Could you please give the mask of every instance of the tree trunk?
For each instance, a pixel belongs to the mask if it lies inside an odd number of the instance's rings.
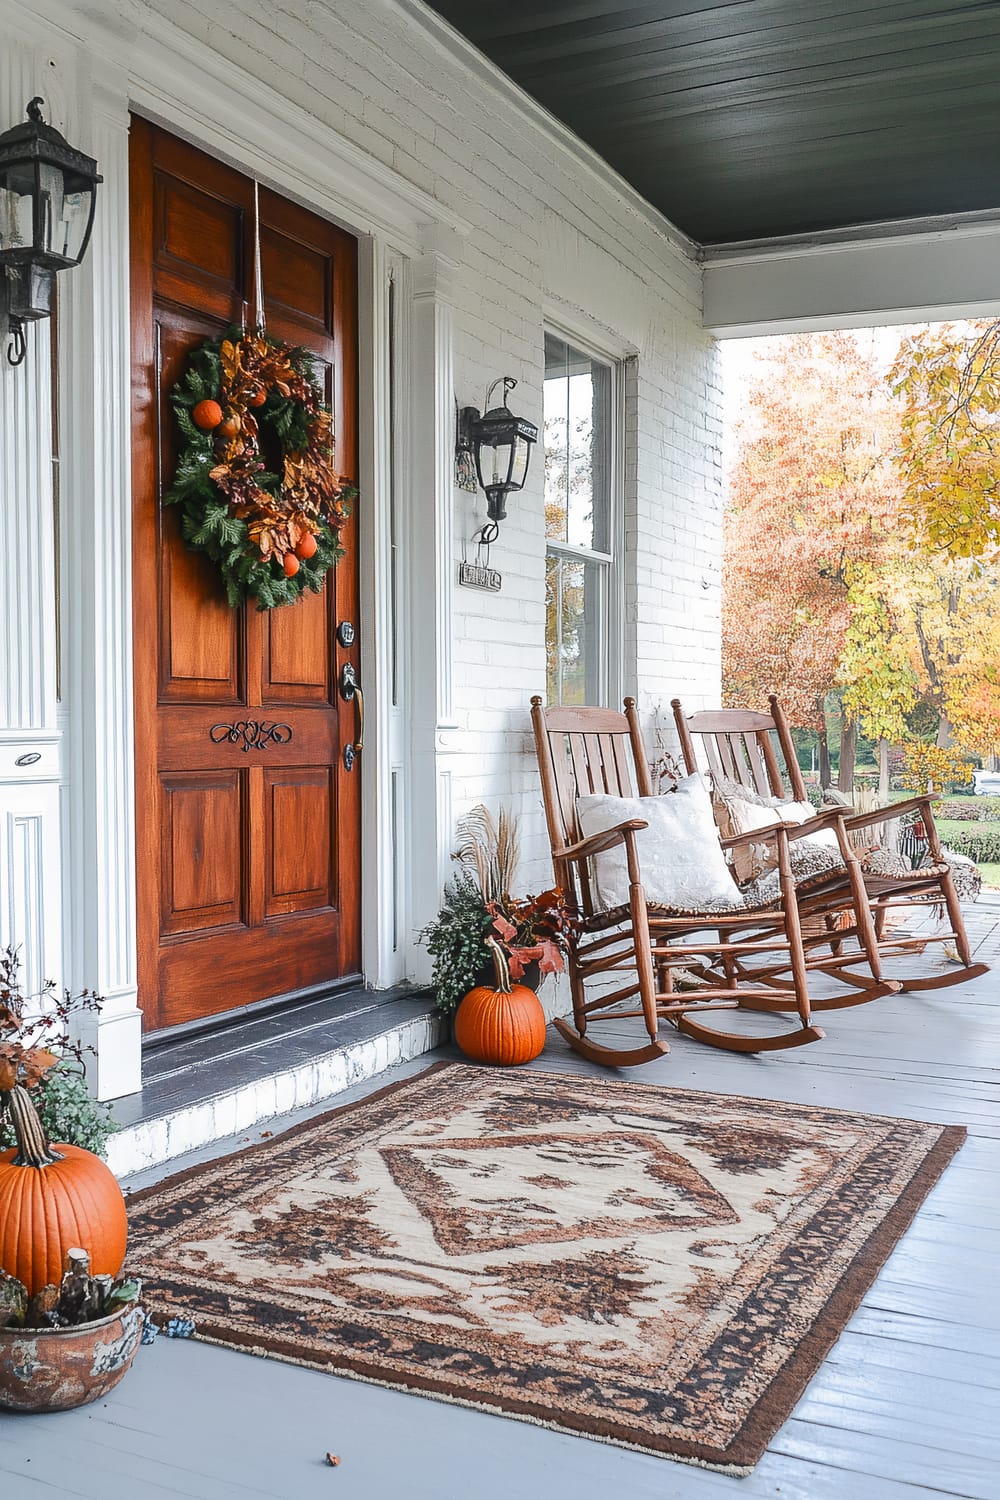
[[[832,778],[830,762],[828,739],[823,699],[819,698],[817,702],[818,724],[819,776],[821,789],[828,789],[832,784]]]
[[[951,748],[953,741],[952,728],[946,714],[942,712],[939,722],[935,743],[938,748]]]
[[[838,778],[837,783],[838,789],[847,794],[853,794],[857,738],[857,723],[845,716],[842,720],[842,728]]]

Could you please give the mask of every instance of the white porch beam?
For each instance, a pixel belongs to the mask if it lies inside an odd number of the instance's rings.
[[[719,338],[750,337],[789,332],[991,316],[1000,314],[1000,212],[905,226],[875,226],[853,234],[819,235],[780,243],[710,249],[704,252],[704,326]]]

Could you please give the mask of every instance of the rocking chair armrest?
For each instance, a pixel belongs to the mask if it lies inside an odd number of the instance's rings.
[[[802,826],[796,823],[788,822],[777,822],[772,824],[740,834],[720,838],[719,842],[723,850],[727,850],[743,844],[767,842],[775,836],[780,830],[790,835]]]
[[[843,816],[851,817],[853,813],[852,808],[835,805],[831,805],[824,808],[816,809],[811,817],[798,826],[811,830],[815,830],[817,825],[833,823]]]
[[[933,818],[932,806],[941,800],[932,794],[922,794],[865,814],[854,814],[847,811],[845,826],[850,831],[893,820],[908,813],[920,810]]]
[[[632,819],[614,827],[580,840],[570,845],[553,849],[553,858],[574,860],[587,859],[594,855],[612,848],[619,844],[628,842],[627,835],[648,827],[648,823],[641,819]]]

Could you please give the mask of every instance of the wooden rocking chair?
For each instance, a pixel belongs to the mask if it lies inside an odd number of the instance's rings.
[[[807,833],[832,825],[837,829],[845,864],[838,898],[836,877],[831,877],[828,893],[819,890],[799,901],[806,930],[804,941],[809,970],[819,969],[852,988],[851,994],[813,1000],[813,1009],[822,1010],[857,1004],[889,992],[914,991],[953,985],[989,972],[987,966],[973,963],[959,900],[934,821],[931,795],[921,795],[863,815],[847,809],[825,811],[803,826]],[[717,710],[685,715],[678,699],[671,702],[687,772],[700,769],[695,740],[701,745],[705,765],[714,783],[737,782],[752,794],[803,801],[808,798],[789,727],[776,695],[769,696],[770,715],[747,710]],[[929,863],[905,873],[883,874],[867,869],[855,850],[865,830],[914,812],[919,812],[927,834]],[[922,977],[890,980],[885,973],[883,959],[921,952],[928,943],[953,943],[962,966]],[[892,937],[887,921],[891,910],[938,902],[948,915],[949,930],[913,937]],[[871,979],[852,972],[856,968],[868,969]],[[836,921],[838,905],[848,920]]]
[[[576,799],[596,793],[617,797],[653,796],[634,699],[625,699],[625,714],[601,708],[545,708],[540,697],[532,698],[532,720],[556,881],[577,917],[569,944],[568,966],[573,1004],[573,1024],[556,1019],[555,1026],[574,1049],[592,1061],[616,1067],[642,1064],[670,1051],[659,1032],[661,1019],[702,1042],[747,1054],[793,1047],[821,1039],[824,1033],[812,1023],[805,962],[788,847],[799,831],[784,824],[751,837],[776,845],[781,898],[762,909],[740,908],[689,910],[650,905],[644,893],[636,833],[648,824],[632,818],[602,833],[582,838]],[[798,1025],[773,1035],[723,1032],[701,1021],[702,1012],[742,1009],[797,1013]],[[590,864],[597,854],[624,845],[630,893],[626,904],[604,911],[598,903]],[[593,1018],[621,1020],[627,1017],[643,1019],[649,1041],[635,1048],[619,1048],[594,1041],[587,1031]],[[788,985],[738,977],[735,964],[747,951],[765,959],[770,953],[792,976]],[[673,973],[710,954],[714,977],[690,994],[674,990]],[[744,837],[719,841],[725,847],[748,842]],[[629,974],[628,982],[615,986],[615,976]]]

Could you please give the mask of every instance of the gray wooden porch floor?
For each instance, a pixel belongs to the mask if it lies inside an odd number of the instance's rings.
[[[105,1403],[51,1418],[0,1417],[0,1495],[5,1500],[88,1497],[92,1500],[161,1500],[166,1497],[374,1500],[595,1500],[615,1494],[633,1500],[760,1500],[927,1500],[931,1496],[1000,1498],[1000,998],[1000,898],[994,896],[969,911],[970,934],[994,973],[962,988],[893,999],[825,1016],[826,1042],[796,1052],[751,1058],[709,1050],[679,1036],[669,1057],[635,1075],[660,1084],[838,1106],[968,1125],[969,1140],[931,1194],[851,1323],[751,1477],[735,1479],[487,1415],[201,1344],[163,1340],[141,1351],[132,1373]],[[589,1071],[554,1035],[536,1067]],[[396,1069],[393,1077],[419,1072],[429,1058]],[[212,1157],[249,1139],[241,1137],[200,1154]],[[342,1455],[338,1469],[324,1465],[328,1449]],[[170,1164],[175,1170],[199,1158],[195,1155]]]

